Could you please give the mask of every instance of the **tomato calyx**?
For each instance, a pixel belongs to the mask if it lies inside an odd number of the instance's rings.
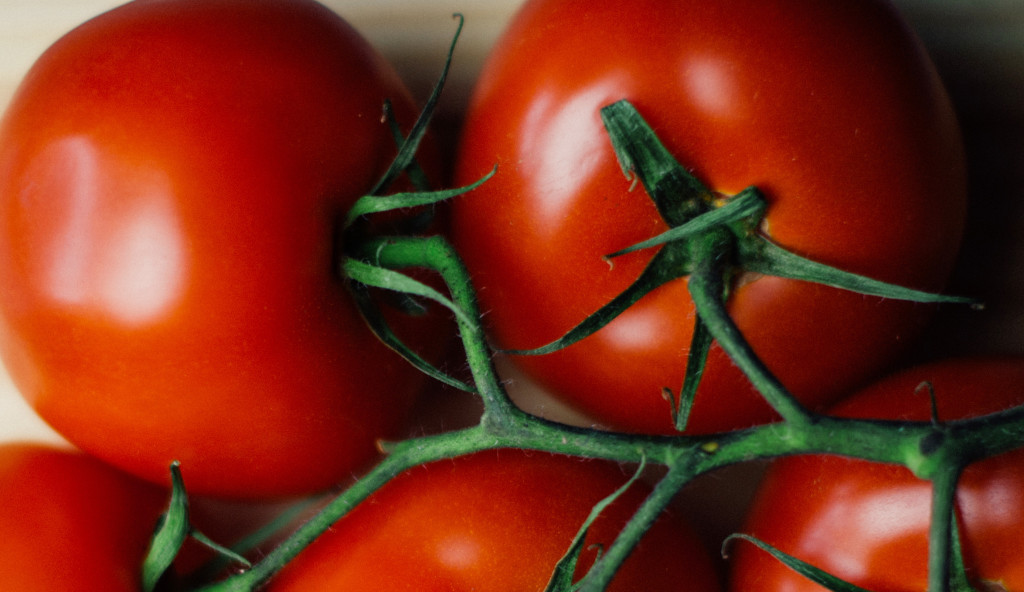
[[[677,161],[632,104],[622,99],[603,108],[600,115],[626,179],[641,184],[670,229],[661,234],[606,256],[609,259],[644,249],[659,248],[633,284],[559,338],[536,349],[507,351],[515,355],[543,355],[562,349],[595,333],[660,285],[687,277],[697,311],[684,382],[678,397],[668,389],[666,394],[676,429],[683,432],[712,342],[717,340],[741,366],[748,366],[757,378],[753,380],[775,409],[787,419],[802,421],[808,416],[755,356],[729,317],[724,305],[739,276],[749,273],[812,282],[872,296],[923,303],[952,303],[978,305],[973,299],[927,292],[901,286],[843,270],[803,257],[777,244],[763,230],[770,204],[764,194],[753,185],[733,196],[724,196],[711,190]]]
[[[192,538],[212,550],[220,557],[229,563],[248,568],[253,566],[244,556],[212,540],[196,528],[191,522],[189,516],[189,502],[180,468],[180,463],[174,462],[170,467],[172,490],[167,510],[161,515],[142,566],[142,588],[144,592],[152,592],[159,589],[171,574],[171,567],[178,553],[188,538]]]
[[[451,300],[435,288],[412,276],[380,264],[378,253],[388,239],[379,235],[368,223],[369,216],[427,206],[426,221],[432,217],[434,205],[472,190],[494,175],[496,169],[468,186],[434,191],[416,161],[416,154],[427,132],[450,70],[454,52],[464,24],[464,16],[457,12],[453,16],[458,22],[441,73],[416,121],[406,137],[392,115],[389,103],[384,105],[384,115],[390,126],[399,150],[389,167],[370,191],[355,202],[340,221],[341,251],[337,268],[367,325],[379,340],[418,369],[437,380],[464,391],[475,392],[475,388],[442,372],[403,342],[390,326],[373,294],[372,289],[384,289],[390,297],[390,301],[407,314],[420,314],[427,309],[422,301],[432,301],[446,308],[458,318],[466,316]],[[414,215],[405,228],[396,229],[401,237],[418,233],[428,226],[422,214]],[[416,190],[385,194],[394,182],[403,174],[409,178]]]

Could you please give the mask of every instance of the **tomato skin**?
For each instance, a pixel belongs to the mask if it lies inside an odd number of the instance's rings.
[[[281,592],[296,590],[407,590],[456,592],[474,590],[502,591],[542,590],[593,505],[626,483],[629,474],[606,462],[516,450],[487,451],[411,469],[383,487],[336,524],[294,560],[269,584],[268,591]],[[707,553],[688,526],[675,515],[665,514],[657,521],[617,575],[609,590],[678,590],[684,583],[695,592],[718,590],[717,575]],[[588,546],[599,542],[607,546],[646,494],[644,485],[635,484],[592,526],[576,577],[580,577],[593,560],[595,551]]]
[[[400,121],[410,122],[415,113],[411,98],[391,67],[339,16],[309,0],[177,0],[129,3],[80,26],[49,49],[28,74],[0,126],[0,340],[3,357],[19,389],[47,422],[81,448],[146,479],[166,483],[170,461],[178,459],[193,493],[260,498],[309,492],[331,486],[376,457],[375,440],[399,435],[422,376],[370,335],[335,269],[337,219],[357,197],[369,190],[395,154],[395,143],[381,115],[385,99],[392,99]],[[435,320],[398,330],[426,355],[442,339]]]
[[[941,290],[956,256],[965,210],[965,173],[958,127],[943,88],[922,48],[889,4],[879,1],[644,0],[640,2],[535,0],[527,2],[485,65],[469,109],[457,163],[457,181],[464,183],[499,165],[495,178],[453,204],[453,238],[473,275],[494,339],[504,349],[530,349],[554,340],[630,285],[650,259],[651,250],[616,258],[612,265],[603,257],[667,229],[647,196],[623,177],[599,117],[600,107],[624,98],[632,102],[679,161],[715,191],[730,195],[756,184],[771,202],[763,228],[777,243],[804,256],[854,272],[922,289]],[[779,278],[742,276],[730,298],[730,311],[759,356],[800,399],[817,408],[872,377],[894,358],[928,318],[931,307],[878,299]],[[598,333],[556,354],[515,359],[545,387],[610,427],[643,432],[673,432],[663,388],[680,389],[694,315],[684,280],[661,287]],[[728,358],[715,348],[691,417],[691,433],[744,427],[774,417]]]
[[[95,459],[76,451],[27,443],[6,443],[0,447],[0,589],[24,592],[57,592],[71,590],[86,592],[137,592],[141,586],[141,567],[156,521],[167,501],[167,494],[161,489],[117,471]]]
[[[758,492],[743,531],[866,589],[907,592],[927,589],[927,545],[931,486],[901,467],[828,456],[811,455],[781,459],[773,464]],[[836,416],[927,421],[931,416],[928,390],[918,387],[924,380],[932,383],[942,421],[993,413],[1024,402],[1024,359],[963,359],[918,367],[887,378],[846,400],[835,409]],[[1024,587],[1024,548],[1018,535],[1024,524],[1024,451],[1017,450],[971,464],[962,476],[956,497],[968,576],[976,582],[1001,582],[1005,591]],[[739,592],[823,590],[747,543],[738,542],[732,547],[731,589]]]

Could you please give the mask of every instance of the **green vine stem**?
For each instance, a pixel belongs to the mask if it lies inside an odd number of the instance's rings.
[[[725,298],[733,240],[726,230],[717,229],[709,231],[691,243],[696,263],[689,277],[688,287],[701,321],[712,337],[716,340],[750,380],[765,399],[786,421],[795,426],[805,425],[813,421],[811,414],[798,402],[758,358],[726,311]]]
[[[460,334],[477,389],[486,407],[478,426],[391,444],[382,462],[337,497],[250,570],[200,589],[207,592],[255,591],[319,535],[361,501],[404,470],[425,463],[492,448],[523,448],[631,463],[650,462],[668,467],[666,477],[658,484],[652,497],[599,562],[585,582],[585,590],[602,590],[646,529],[652,514],[668,501],[682,486],[698,476],[730,464],[785,455],[818,453],[844,455],[871,461],[904,465],[920,477],[942,484],[951,461],[956,466],[1020,447],[1024,441],[1024,406],[977,418],[944,423],[876,421],[805,414],[797,421],[785,421],[727,433],[696,436],[652,436],[607,432],[560,424],[533,416],[513,405],[492,363],[493,353],[486,340],[470,278],[457,253],[440,237],[382,239],[366,246],[374,264],[397,270],[419,266],[439,272],[450,291],[452,303],[462,311],[459,318]],[[933,565],[948,565],[948,552],[933,544]],[[727,341],[743,338],[724,331],[718,337]],[[952,513],[943,511],[936,520],[949,523]],[[777,395],[786,399],[785,389],[779,386]],[[726,347],[732,352],[743,347],[735,344]]]
[[[729,316],[725,304],[733,273],[739,267],[891,297],[934,302],[965,301],[906,289],[829,268],[784,251],[757,231],[767,204],[755,187],[728,198],[713,194],[675,161],[631,105],[623,101],[607,106],[601,113],[625,174],[640,181],[670,227],[667,232],[622,251],[659,248],[648,268],[630,289],[557,342],[526,353],[542,354],[586,337],[656,286],[686,275],[699,319],[689,371],[680,396],[679,422],[684,425],[690,397],[696,391],[703,351],[717,340],[783,420],[775,423],[720,434],[657,436],[608,432],[556,423],[522,411],[511,401],[493,364],[494,352],[487,343],[471,279],[457,252],[441,237],[388,237],[356,241],[338,264],[365,314],[375,310],[368,288],[391,290],[440,303],[454,313],[473,383],[460,386],[480,396],[485,406],[478,426],[382,445],[384,458],[248,570],[197,589],[206,592],[251,592],[259,589],[322,533],[398,474],[418,465],[495,448],[531,449],[639,465],[658,464],[667,470],[634,516],[579,583],[581,592],[604,591],[639,540],[683,486],[699,476],[728,465],[795,454],[831,454],[903,466],[934,485],[929,554],[929,592],[967,592],[954,512],[956,485],[961,471],[971,462],[1024,446],[1024,406],[955,422],[903,422],[839,418],[814,413],[803,407],[758,358]],[[378,185],[342,223],[349,227],[364,215],[401,206],[432,203],[472,189],[378,196],[394,177],[414,164],[412,158],[440,92],[443,74],[427,107],[400,150],[398,159]],[[447,295],[402,273],[411,267],[434,271],[442,279]],[[368,318],[382,339],[421,368],[425,366],[380,323]],[[844,590],[854,589],[825,574],[824,579]],[[445,381],[434,368],[423,369]]]
[[[951,592],[951,579],[952,553],[955,513],[956,486],[963,468],[958,464],[951,464],[942,467],[935,475],[932,482],[932,498],[931,519],[929,533],[929,560],[928,564],[929,590],[933,592]],[[952,592],[968,592],[965,590],[957,590]]]
[[[683,486],[692,479],[685,463],[671,465],[665,476],[661,478],[613,543],[588,571],[577,592],[598,592],[607,589],[616,573],[643,536],[669,504]]]

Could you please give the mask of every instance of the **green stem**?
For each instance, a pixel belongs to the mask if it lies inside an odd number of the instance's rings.
[[[711,334],[767,401],[785,420],[795,425],[806,425],[813,422],[813,415],[799,403],[757,356],[729,315],[725,304],[727,291],[726,272],[730,269],[733,239],[731,234],[723,229],[718,229],[693,242],[695,266],[688,280],[688,287],[698,314]]]
[[[606,590],[619,569],[645,534],[663,512],[685,483],[694,478],[693,469],[687,462],[671,465],[666,474],[656,485],[612,544],[590,569],[581,584],[578,592],[597,592]]]
[[[493,448],[522,448],[630,463],[646,461],[669,467],[669,471],[584,582],[588,589],[602,589],[658,514],[683,485],[699,475],[731,464],[792,454],[835,454],[906,466],[924,478],[934,478],[944,497],[955,487],[956,473],[944,471],[951,459],[977,459],[1019,447],[1024,440],[1024,406],[985,417],[945,423],[937,441],[935,424],[860,420],[811,415],[796,404],[753,354],[728,316],[722,299],[724,276],[718,265],[701,266],[689,280],[700,310],[713,334],[775,405],[786,421],[720,434],[696,436],[655,436],[606,432],[565,425],[538,418],[518,409],[510,400],[494,368],[468,273],[455,251],[440,237],[381,240],[368,249],[377,264],[390,268],[425,267],[439,272],[448,286],[452,301],[464,314],[458,315],[460,334],[485,411],[478,427],[395,443],[381,463],[339,495],[250,570],[204,588],[203,592],[254,591],[351,509],[404,470],[415,466]],[[949,520],[935,526],[937,540],[948,540]],[[720,237],[708,237],[704,248],[721,253]],[[948,563],[948,552],[938,545],[933,561]],[[937,506],[948,502],[937,494]]]
[[[479,321],[481,317],[477,300],[466,267],[450,243],[438,236],[394,239],[382,239],[367,242],[363,249],[365,255],[373,257],[379,266],[398,269],[412,267],[426,268],[437,272],[443,279],[450,293],[451,299],[460,312],[455,317],[475,385],[485,404],[485,415],[500,414],[505,417],[521,418],[526,415],[511,401],[498,376],[483,328]]]
[[[302,525],[281,544],[274,549],[250,570],[218,583],[201,588],[196,592],[250,592],[258,589],[320,535],[362,501],[399,474],[407,469],[427,463],[496,447],[499,443],[479,426],[456,432],[451,432],[425,438],[405,441],[395,445],[391,454],[335,498],[314,517]]]
[[[955,500],[957,483],[962,470],[958,464],[945,465],[936,474],[933,480],[931,517],[929,537],[928,580],[928,592],[950,592],[950,580],[952,553],[953,520],[955,520]]]

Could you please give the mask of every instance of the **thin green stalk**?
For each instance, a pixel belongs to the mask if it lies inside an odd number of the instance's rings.
[[[928,576],[928,592],[950,592],[951,563],[953,554],[953,522],[955,518],[955,506],[956,488],[962,469],[958,464],[949,464],[936,473],[932,483],[932,503],[929,539]]]
[[[481,317],[475,292],[464,264],[449,242],[438,236],[370,241],[364,247],[364,252],[375,260],[376,264],[391,268],[420,267],[435,271],[442,277],[450,293],[451,300],[461,312],[456,318],[470,369],[479,394],[484,399],[486,414],[500,412],[507,416],[523,416],[523,412],[513,403],[502,385],[493,362],[493,355],[487,343],[483,328],[479,321]]]
[[[677,463],[670,466],[668,471],[656,485],[614,541],[593,565],[583,580],[579,592],[598,592],[606,590],[611,583],[615,575],[645,534],[663,512],[685,483],[694,478],[694,472],[689,463]]]
[[[749,379],[770,405],[787,421],[795,425],[806,425],[813,422],[813,415],[797,401],[758,357],[731,318],[726,308],[727,279],[726,274],[731,265],[730,260],[732,237],[726,230],[718,229],[707,233],[693,243],[695,265],[688,281],[688,287],[698,314],[710,333]]]
[[[523,448],[632,463],[647,461],[670,469],[632,519],[584,580],[585,590],[603,590],[655,519],[686,482],[717,468],[756,459],[807,453],[839,454],[877,462],[900,464],[936,482],[936,512],[949,517],[958,470],[948,468],[953,459],[975,459],[1018,447],[1024,442],[1024,408],[946,424],[869,421],[813,415],[798,405],[758,360],[726,313],[723,298],[725,277],[715,258],[695,271],[690,281],[695,301],[714,336],[782,414],[786,421],[727,433],[698,436],[655,436],[607,432],[559,424],[524,413],[511,402],[493,365],[468,272],[455,251],[441,237],[386,239],[372,244],[367,252],[375,264],[386,268],[423,267],[437,271],[447,284],[452,303],[464,313],[457,316],[461,337],[485,411],[480,424],[472,428],[395,443],[381,463],[339,495],[249,571],[201,589],[205,592],[250,592],[257,589],[348,511],[403,471],[414,466],[494,448]],[[951,520],[935,520],[931,561],[937,566],[931,592],[947,592],[938,582],[948,577]],[[716,237],[709,237],[703,248],[722,249]],[[934,438],[940,428],[943,438]]]
[[[410,468],[435,461],[497,447],[501,443],[478,426],[457,432],[451,432],[425,438],[405,441],[395,445],[391,453],[370,471],[338,495],[314,517],[302,525],[290,536],[251,569],[221,582],[201,588],[195,592],[252,592],[270,580],[274,575],[332,525],[365,499],[402,472]]]

